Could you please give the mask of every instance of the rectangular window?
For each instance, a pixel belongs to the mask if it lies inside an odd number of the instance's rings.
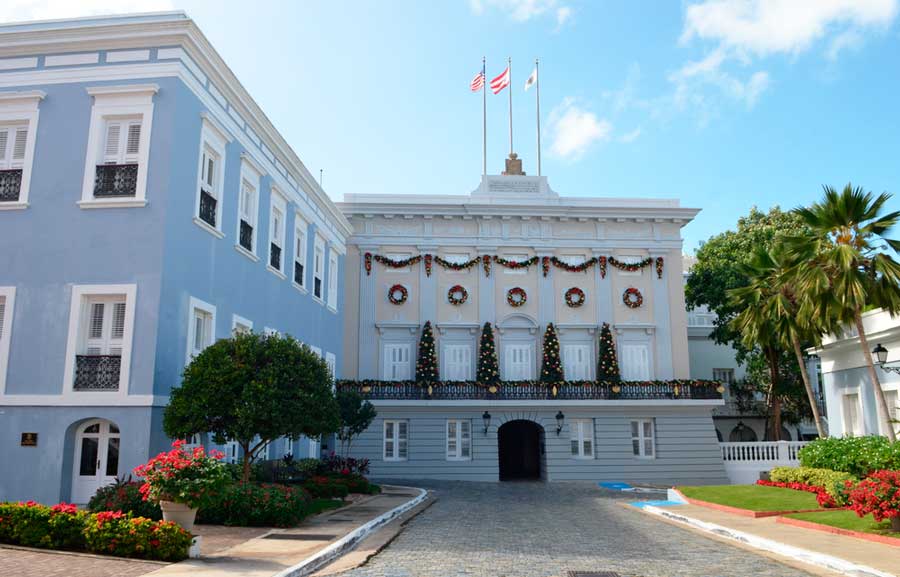
[[[591,355],[591,345],[583,344],[567,344],[562,346],[564,375],[567,380],[574,381],[591,379],[592,356]]]
[[[886,390],[883,391],[888,410],[890,424],[885,424],[882,428],[886,434],[886,427],[893,426],[895,433],[900,432],[900,392],[897,390]]]
[[[384,460],[393,461],[407,460],[408,456],[408,421],[402,420],[384,420]]]
[[[645,458],[651,458],[655,457],[655,444],[654,419],[631,420],[631,433],[633,454],[638,457]]]
[[[332,379],[336,379],[336,356],[332,353],[329,352],[325,354],[325,361],[330,373]]]
[[[564,263],[569,265],[574,266],[580,265],[588,259],[582,254],[563,254],[558,257],[560,261]]]
[[[324,260],[325,256],[324,247],[324,242],[321,238],[317,237],[315,241],[314,256],[314,268],[313,272],[314,280],[313,294],[315,298],[322,299],[323,293],[324,271]]]
[[[622,380],[629,381],[650,380],[650,360],[649,345],[645,344],[622,344],[620,348],[620,363]]]
[[[27,207],[30,180],[37,127],[39,105],[45,94],[40,91],[24,91],[20,92],[3,92],[0,96],[0,210],[9,209],[22,209]]]
[[[402,261],[408,259],[412,256],[410,253],[388,253],[384,256],[393,261]],[[396,268],[392,267],[383,267],[380,269],[387,273],[405,273],[410,272],[411,269],[409,265],[408,266]]]
[[[469,253],[449,253],[442,255],[442,259],[450,263],[457,264],[464,264],[470,261]],[[456,271],[452,269],[447,269],[447,273],[457,274],[466,273],[466,270]]]
[[[21,192],[29,129],[29,124],[25,122],[12,124],[0,124],[0,203],[21,201]]]
[[[306,222],[299,217],[299,215],[295,215],[294,242],[294,252],[293,281],[296,286],[306,290],[306,265],[307,253],[306,234],[307,226]]]
[[[726,384],[730,384],[734,383],[735,372],[734,369],[729,368],[725,369],[719,368],[714,368],[712,372],[713,376],[713,380],[719,381]]]
[[[0,287],[0,394],[3,394],[5,387],[5,382],[8,366],[9,350],[11,339],[13,315],[14,313],[15,287]]]
[[[244,334],[252,332],[253,325],[252,321],[238,315],[234,314],[232,317],[232,334]]]
[[[226,136],[223,130],[209,118],[204,115],[201,136],[200,165],[198,171],[198,193],[194,221],[202,227],[212,227],[207,229],[217,237],[222,238],[221,226],[222,214],[225,148],[230,139]]]
[[[860,424],[859,413],[859,396],[857,393],[843,394],[842,403],[843,431],[845,436],[854,436],[863,434]]]
[[[215,306],[192,297],[190,300],[190,314],[188,332],[188,346],[187,350],[186,363],[190,363],[191,359],[200,354],[203,350],[214,342],[215,338]]]
[[[583,459],[590,459],[594,458],[593,448],[594,430],[593,419],[575,419],[570,422],[570,437],[571,453],[573,457]]]
[[[384,380],[395,381],[411,380],[411,356],[412,344],[385,344],[383,358],[383,376]]]
[[[242,178],[239,202],[239,228],[238,232],[239,246],[250,254],[255,254],[257,214],[257,189],[252,182]]]
[[[328,274],[328,295],[327,304],[331,309],[336,310],[337,308],[338,290],[339,290],[338,283],[338,254],[333,249],[329,251]]]
[[[645,258],[639,255],[622,255],[616,257],[617,260],[625,264],[638,264]],[[641,276],[644,269],[638,269],[635,271],[625,271],[617,268],[619,275],[624,276]]]
[[[286,201],[273,189],[271,197],[269,233],[269,267],[276,272],[283,273],[283,253],[285,230]]]
[[[447,436],[446,455],[447,460],[470,460],[472,455],[471,420],[448,420],[446,431]]]
[[[503,256],[503,258],[509,261],[516,262],[522,262],[528,260],[530,257],[526,254],[508,254]],[[527,270],[526,268],[517,268],[499,267],[503,270],[504,274],[511,275],[522,275],[526,274]]]
[[[442,380],[449,381],[464,381],[471,380],[473,371],[472,352],[472,346],[467,344],[445,344],[442,349],[443,353],[440,366],[442,374]]]
[[[532,356],[533,346],[530,344],[508,344],[504,346],[504,363],[503,380],[510,381],[531,380],[533,377],[533,365]]]

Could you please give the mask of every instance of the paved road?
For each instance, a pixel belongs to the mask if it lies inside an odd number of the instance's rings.
[[[6,577],[136,577],[159,569],[162,565],[132,560],[125,560],[43,552],[36,552],[14,549],[0,548],[0,576]]]
[[[620,506],[619,502],[635,499],[604,491],[590,483],[409,483],[435,489],[439,500],[417,518],[384,550],[362,567],[344,573],[339,577],[565,577],[568,571],[614,571],[629,577],[810,577],[806,573],[732,546],[706,538]]]

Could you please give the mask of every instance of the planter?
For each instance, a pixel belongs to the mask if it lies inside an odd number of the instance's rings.
[[[163,519],[167,521],[173,521],[184,529],[189,532],[193,532],[195,520],[198,508],[191,508],[184,504],[169,501],[161,500],[159,504],[163,515]]]

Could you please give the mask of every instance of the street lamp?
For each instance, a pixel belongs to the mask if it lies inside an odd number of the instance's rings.
[[[485,411],[482,416],[483,420],[484,428],[484,435],[487,435],[488,431],[491,421],[491,416],[489,412]]]
[[[555,417],[557,424],[557,432],[558,437],[560,435],[563,428],[565,415],[559,410]]]
[[[900,367],[892,367],[886,365],[889,350],[880,343],[879,342],[871,352],[876,356],[877,362],[881,369],[886,372],[890,372],[900,374]]]

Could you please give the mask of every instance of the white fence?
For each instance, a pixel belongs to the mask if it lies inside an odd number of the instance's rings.
[[[766,471],[778,466],[799,466],[798,450],[806,445],[806,442],[792,441],[778,441],[776,442],[724,442],[720,443],[721,452],[728,478],[732,484],[753,484],[758,480],[761,472]]]

